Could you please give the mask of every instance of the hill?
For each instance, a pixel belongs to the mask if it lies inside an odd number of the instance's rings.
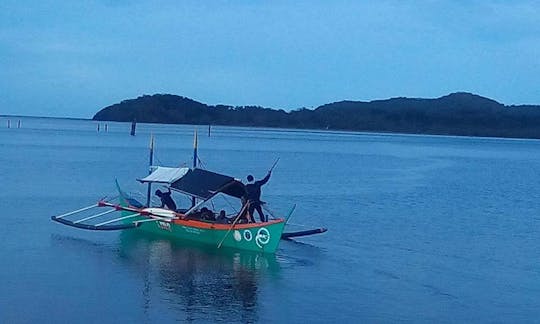
[[[303,108],[289,112],[282,110],[252,106],[238,106],[218,105],[212,106],[181,96],[166,94],[145,95],[135,99],[126,100],[102,109],[93,118],[94,120],[113,121],[133,121],[153,123],[182,124],[203,124],[245,126],[342,130],[454,135],[540,138],[540,106],[534,105],[506,106],[491,99],[468,93],[459,92],[433,99],[411,98],[396,98],[366,102],[358,101],[342,101],[323,105],[313,110]]]

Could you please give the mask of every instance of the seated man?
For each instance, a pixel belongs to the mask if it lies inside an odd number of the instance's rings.
[[[245,223],[253,223],[255,222],[248,210],[249,204],[248,202],[245,202],[240,213],[241,214],[237,216],[238,218],[238,223],[242,224]]]
[[[219,223],[223,224],[227,224],[231,222],[229,218],[226,217],[226,213],[225,210],[221,210],[216,220]]]
[[[168,192],[163,192],[158,189],[157,191],[156,189],[155,195],[159,197],[161,200],[161,208],[166,207],[171,210],[176,211],[177,207],[174,201],[171,197],[171,193],[170,188],[168,188]]]
[[[206,207],[202,207],[204,208],[201,208],[201,212],[200,216],[201,220],[215,221],[215,217],[213,212],[207,208]]]

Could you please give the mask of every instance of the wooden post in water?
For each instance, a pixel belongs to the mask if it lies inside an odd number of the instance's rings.
[[[209,124],[208,127],[208,137],[212,136],[211,135],[211,124]]]
[[[131,127],[131,131],[130,135],[133,136],[135,136],[136,130],[136,121],[135,118],[132,122]]]
[[[18,120],[17,128],[21,128],[21,120]]]
[[[11,128],[11,122],[8,118],[7,123],[7,128]]]
[[[104,126],[105,132],[108,132],[108,125],[106,122]]]

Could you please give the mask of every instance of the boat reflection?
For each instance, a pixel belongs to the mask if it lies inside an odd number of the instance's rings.
[[[257,321],[259,282],[276,276],[280,268],[275,255],[266,255],[245,251],[209,248],[205,246],[167,240],[138,232],[125,231],[120,234],[120,247],[119,254],[122,260],[137,267],[138,273],[143,275],[144,286],[143,291],[145,309],[151,309],[153,305],[165,303],[178,311],[176,320],[202,320],[213,321],[218,320],[248,322]]]

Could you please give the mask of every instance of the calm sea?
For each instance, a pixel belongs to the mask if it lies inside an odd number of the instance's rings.
[[[21,118],[21,127],[17,129],[18,118],[1,117],[0,122],[0,167],[2,215],[0,225],[0,323],[52,323],[289,322],[293,323],[364,322],[390,323],[397,322],[432,323],[539,322],[540,310],[540,141],[455,137],[372,134],[221,127],[213,127],[209,138],[206,127],[138,124],[136,136],[129,136],[130,123],[100,123],[81,120]],[[133,192],[146,190],[134,180],[147,174],[149,133],[156,135],[156,163],[173,166],[191,163],[193,132],[198,127],[200,138],[199,154],[205,168],[243,178],[250,173],[262,178],[275,159],[280,158],[269,183],[263,189],[263,196],[276,214],[285,214],[294,203],[298,205],[290,223],[329,228],[326,234],[282,242],[275,255],[219,251],[130,232],[92,232],[67,227],[51,221],[49,217],[95,203],[101,197],[115,193],[114,179]]]

